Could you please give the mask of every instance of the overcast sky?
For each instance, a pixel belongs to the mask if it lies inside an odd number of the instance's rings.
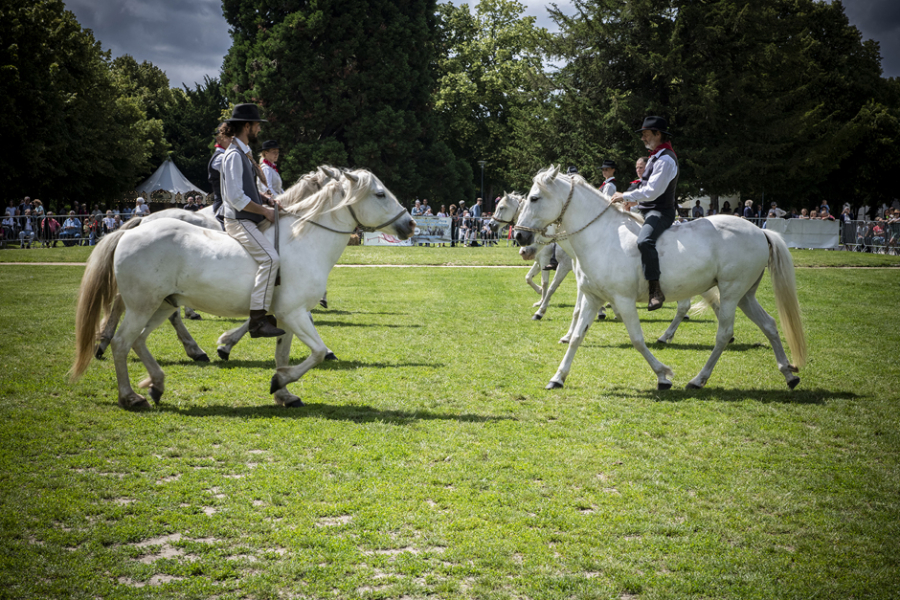
[[[147,60],[166,72],[173,87],[186,84],[190,87],[202,82],[205,75],[218,78],[224,57],[231,45],[228,25],[222,15],[221,0],[67,0],[66,5],[76,16],[83,27],[92,29],[104,48],[112,51],[114,57],[129,53],[139,62]],[[882,67],[886,77],[900,76],[900,0],[845,0],[844,6],[851,23],[858,27],[865,39],[875,39],[881,43]],[[521,0],[528,8],[526,14],[538,17],[538,26],[555,29],[546,12],[547,1]],[[559,0],[555,3],[564,10],[571,5],[570,0]]]

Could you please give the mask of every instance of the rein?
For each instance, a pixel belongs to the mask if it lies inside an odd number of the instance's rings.
[[[357,217],[351,206],[346,206],[360,230],[364,232],[374,232],[395,222],[406,213],[406,209],[401,208],[401,211],[391,219],[375,227],[370,227],[363,225]],[[343,231],[335,229],[309,219],[301,219],[301,222],[305,222],[335,233],[349,235],[355,233],[355,229],[350,231]]]
[[[553,235],[548,235],[546,232],[549,227],[555,225],[561,229],[562,225],[562,220],[569,206],[572,199],[576,181],[572,180],[571,187],[566,200],[559,215],[553,222],[549,223],[541,229],[524,227],[516,225],[513,229],[535,233],[546,239],[551,243],[566,239],[584,230],[595,222],[612,206],[611,202],[606,205],[600,213],[589,222],[577,230],[572,232],[561,231]]]

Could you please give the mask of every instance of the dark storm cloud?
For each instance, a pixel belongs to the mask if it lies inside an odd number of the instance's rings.
[[[76,16],[81,25],[92,30],[104,49],[110,49],[114,57],[129,54],[139,62],[147,60],[166,72],[173,88],[186,83],[190,88],[197,82],[202,82],[204,75],[218,77],[224,57],[231,45],[228,24],[222,16],[221,0],[67,0],[66,5]]]
[[[845,12],[851,23],[859,29],[864,39],[873,39],[879,42],[882,59],[883,72],[886,77],[900,77],[900,3],[896,0],[848,0],[843,3]]]

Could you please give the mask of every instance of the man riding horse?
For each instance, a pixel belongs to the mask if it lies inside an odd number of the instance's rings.
[[[661,234],[673,224],[676,216],[675,199],[675,191],[679,174],[678,161],[670,142],[671,134],[667,131],[668,127],[667,120],[661,117],[651,116],[644,119],[642,128],[638,131],[644,144],[650,152],[650,158],[638,187],[631,191],[615,193],[610,200],[615,203],[626,202],[626,208],[638,203],[638,208],[644,217],[644,223],[637,240],[637,245],[641,255],[644,276],[649,285],[649,297],[648,310],[652,311],[662,307],[665,298],[659,283],[660,276],[659,259],[656,247],[657,241]]]

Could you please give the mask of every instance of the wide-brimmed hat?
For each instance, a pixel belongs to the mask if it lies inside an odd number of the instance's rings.
[[[657,116],[649,116],[644,119],[641,129],[635,131],[639,133],[645,130],[656,130],[668,135],[672,135],[668,130],[668,124],[665,118]]]
[[[255,104],[249,103],[239,104],[234,107],[232,117],[225,122],[267,122],[267,120],[260,118],[258,107]]]
[[[263,143],[261,148],[263,152],[274,149],[280,149],[279,143],[275,140],[268,140]]]
[[[610,168],[615,169],[617,168],[616,163],[611,160],[608,159],[604,160],[601,166],[601,170],[604,169]]]
[[[578,170],[576,166],[569,166],[567,170],[567,174],[577,174],[578,172]]]

